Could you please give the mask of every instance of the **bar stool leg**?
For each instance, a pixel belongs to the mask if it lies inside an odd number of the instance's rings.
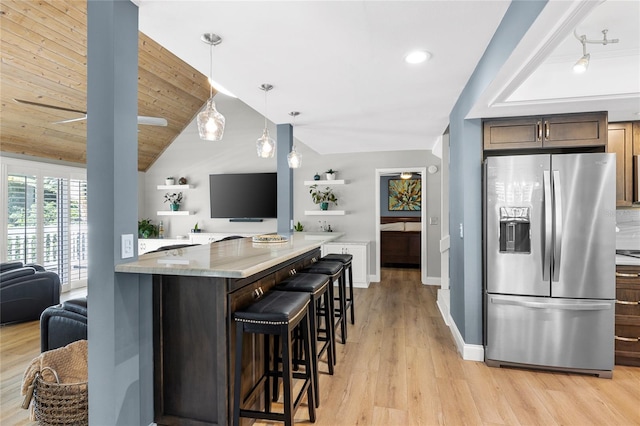
[[[351,324],[354,325],[355,323],[354,302],[353,281],[353,277],[352,264],[350,264],[348,270],[349,268],[349,291],[350,295],[349,298],[350,302],[350,306]]]
[[[236,323],[236,347],[234,371],[234,393],[233,426],[239,426],[239,418],[241,402],[240,400],[241,396],[241,373],[242,355],[243,345],[244,325]]]
[[[345,282],[344,271],[339,278],[338,282],[339,296],[338,300],[339,304],[339,317],[338,315],[341,331],[341,336],[342,344],[346,344],[347,336],[346,311],[346,286]]]
[[[293,406],[291,385],[293,381],[292,364],[292,345],[291,336],[288,330],[287,326],[282,326],[280,335],[283,335],[282,344],[282,353],[283,375],[283,392],[284,402],[283,402],[285,417],[284,421],[285,426],[289,426],[293,425]]]

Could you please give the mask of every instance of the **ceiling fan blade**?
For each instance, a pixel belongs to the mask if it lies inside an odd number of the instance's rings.
[[[142,116],[138,116],[137,120],[138,124],[143,125],[159,126],[163,126],[164,127],[168,125],[166,118],[156,117]]]
[[[53,124],[62,124],[69,123],[86,120],[88,116],[84,115],[83,117],[71,119],[63,120],[54,122]]]
[[[47,104],[14,98],[14,101],[22,104],[41,107],[76,113],[83,114],[83,117],[59,121],[55,122],[55,124],[61,124],[79,121],[86,120],[87,116],[86,110],[84,111]],[[165,118],[145,116],[137,116],[137,124],[143,125],[160,126],[165,127],[169,124]]]
[[[69,108],[52,105],[36,102],[19,99],[13,98],[14,101],[19,103],[28,105],[41,107],[53,109],[64,111],[77,113],[85,115],[85,119],[86,117],[86,111],[83,111]]]

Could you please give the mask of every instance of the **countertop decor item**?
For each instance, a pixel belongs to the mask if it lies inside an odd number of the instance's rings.
[[[188,182],[186,178],[184,177],[180,177],[180,179],[178,181],[179,184],[182,185],[186,185]]]
[[[157,236],[158,232],[158,228],[152,223],[151,219],[142,219],[138,221],[138,232],[139,238],[153,238]]]
[[[174,177],[169,177],[165,178],[165,184],[168,185],[173,185],[175,184],[175,180]]]
[[[317,184],[315,184],[310,186],[310,192],[312,199],[315,204],[319,204],[321,210],[327,210],[329,203],[334,203],[332,204],[338,205],[338,200],[331,187],[328,187],[324,190],[319,189]]]
[[[294,226],[294,230],[298,232],[300,232],[304,231],[304,226],[298,221],[296,225]]]

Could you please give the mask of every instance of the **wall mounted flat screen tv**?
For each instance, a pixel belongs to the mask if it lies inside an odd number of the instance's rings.
[[[248,219],[277,218],[277,173],[241,173],[239,174],[215,174],[209,175],[210,189],[210,204],[211,218]]]

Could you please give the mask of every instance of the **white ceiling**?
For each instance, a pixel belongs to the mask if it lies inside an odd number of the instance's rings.
[[[295,138],[320,154],[372,151],[431,149],[447,127],[449,114],[509,5],[506,1],[220,1],[136,0],[140,6],[140,30],[205,74],[209,74],[209,46],[200,41],[202,33],[213,32],[223,37],[223,42],[213,50],[213,77],[244,102],[274,123],[291,123],[290,111],[301,111],[295,123]],[[610,0],[599,7],[596,2],[551,1],[469,116],[481,117],[612,109],[602,97],[615,98],[616,105],[622,105],[618,120],[640,119],[634,112],[640,112],[640,65],[639,2]],[[609,28],[608,38],[620,38],[620,44],[606,46],[590,45],[591,66],[578,85],[570,68],[581,55],[581,46],[572,33],[575,26],[590,39],[601,38],[603,28]],[[411,49],[425,49],[432,53],[431,61],[418,65],[407,65],[402,58]],[[270,83],[275,87],[268,95],[266,111],[261,83]],[[224,95],[217,94],[219,109],[224,115]],[[612,76],[608,67],[614,62],[617,75]],[[585,96],[593,98],[590,103],[581,102]]]

